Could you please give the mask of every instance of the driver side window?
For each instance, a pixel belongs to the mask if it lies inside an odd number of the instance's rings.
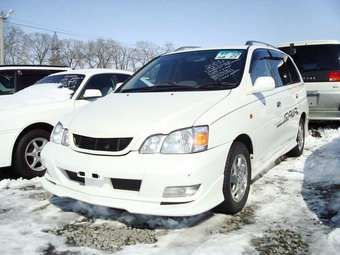
[[[83,98],[85,91],[89,89],[95,90],[99,90],[101,92],[102,96],[105,96],[110,93],[114,91],[116,85],[115,81],[114,74],[99,74],[92,76],[87,83],[80,96],[80,98]]]
[[[255,52],[253,53],[250,70],[250,74],[253,85],[254,85],[257,78],[263,76],[271,76],[271,73],[268,61],[269,57],[269,54],[267,50],[261,49],[259,50],[255,50]]]

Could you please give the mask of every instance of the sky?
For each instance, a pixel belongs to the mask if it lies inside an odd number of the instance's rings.
[[[259,40],[274,44],[281,42],[322,39],[340,39],[340,0],[211,0],[207,1],[195,0],[111,0],[0,0],[0,10],[14,9],[14,12],[8,21],[19,24],[23,29],[28,31],[53,33],[50,31],[41,31],[21,26],[24,25],[35,26],[50,30],[54,30],[66,33],[58,33],[59,37],[69,37],[82,40],[90,40],[98,38],[110,38],[130,46],[137,41],[148,41],[160,44],[171,42],[177,46],[188,45],[215,46],[233,44],[242,44],[248,40]]]

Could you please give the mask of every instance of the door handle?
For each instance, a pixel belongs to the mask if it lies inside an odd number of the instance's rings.
[[[278,101],[277,103],[277,107],[281,107],[281,101]]]

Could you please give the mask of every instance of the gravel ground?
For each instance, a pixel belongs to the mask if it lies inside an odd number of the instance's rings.
[[[126,226],[126,225],[108,221],[101,223],[96,222],[93,220],[84,219],[81,221],[69,224],[62,227],[49,230],[46,232],[55,234],[55,235],[64,237],[67,245],[73,246],[88,247],[111,252],[115,252],[128,245],[133,245],[141,243],[148,244],[157,243],[157,238],[156,231],[147,229],[138,229]]]
[[[226,216],[222,223],[218,225],[219,226],[213,229],[214,230],[209,230],[209,234],[213,235],[214,234],[227,234],[227,233],[241,229],[244,225],[253,224],[255,223],[255,207],[253,206],[248,206],[250,207],[245,207],[242,211],[232,216]]]
[[[261,255],[303,255],[308,254],[308,244],[305,242],[300,234],[294,231],[287,229],[270,229],[265,232],[263,237],[253,239],[252,243],[255,247],[255,248],[259,253]]]

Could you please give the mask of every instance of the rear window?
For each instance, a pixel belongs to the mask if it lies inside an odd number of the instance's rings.
[[[36,84],[47,84],[45,85],[52,84],[60,84],[59,88],[66,88],[76,91],[85,77],[85,75],[77,74],[54,74],[56,75],[51,75],[44,78],[38,81]]]
[[[294,46],[296,53],[291,55],[299,69],[302,73],[307,72],[340,70],[340,45],[336,45],[318,45],[298,46]],[[281,50],[289,54],[290,52],[290,47],[282,47]]]

